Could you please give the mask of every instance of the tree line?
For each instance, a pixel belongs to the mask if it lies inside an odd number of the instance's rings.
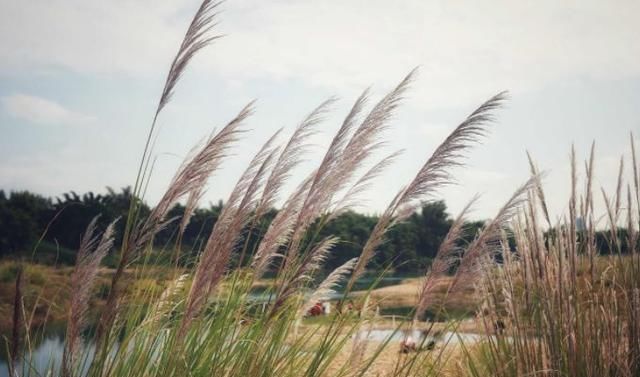
[[[72,191],[53,199],[27,191],[0,192],[0,256],[30,258],[39,262],[69,264],[75,263],[75,253],[86,225],[99,214],[98,224],[102,227],[119,217],[116,233],[116,246],[122,242],[125,221],[133,196],[130,188],[124,188],[118,191],[108,187],[105,194],[86,193],[81,195]],[[381,268],[391,266],[396,269],[409,271],[423,269],[435,255],[438,246],[446,234],[452,221],[443,201],[424,204],[420,212],[413,214],[409,220],[394,227],[387,235],[387,240],[372,263],[372,267]],[[341,239],[326,264],[326,268],[333,268],[358,255],[377,221],[377,216],[348,211],[340,215],[319,229],[318,236],[335,235]],[[196,209],[180,241],[183,260],[188,261],[190,256],[195,256],[207,239],[221,211],[223,203],[219,202],[205,207]],[[155,249],[169,251],[175,249],[179,221],[174,221],[157,235],[154,241]],[[271,209],[247,236],[247,251],[251,252],[259,239],[277,213],[277,209]],[[170,211],[168,218],[180,218],[186,209],[182,204],[177,204]],[[142,204],[140,212],[143,217],[151,211],[148,205]],[[481,222],[469,223],[470,228],[480,228]]]
[[[103,228],[117,217],[121,219],[116,226],[116,246],[121,244],[127,215],[133,196],[130,188],[124,188],[118,191],[108,187],[105,194],[87,193],[80,195],[72,191],[54,199],[49,198],[27,191],[0,192],[0,258],[24,258],[42,263],[73,264],[81,236],[89,222],[99,214],[98,224]],[[372,268],[391,268],[401,271],[423,271],[435,255],[439,245],[449,230],[452,220],[443,201],[427,202],[406,221],[395,226],[387,234],[386,241],[380,248],[371,264]],[[340,215],[317,230],[317,237],[336,235],[340,240],[324,266],[328,269],[335,268],[350,259],[358,256],[370,233],[378,220],[377,216],[348,211]],[[179,242],[181,261],[185,264],[191,263],[206,241],[224,205],[220,202],[196,209]],[[177,246],[179,221],[173,221],[154,238],[154,248],[159,260],[170,259]],[[275,208],[264,215],[246,235],[246,250],[251,254],[270,222],[278,212]],[[483,224],[482,220],[467,223],[466,235],[461,242],[469,242]],[[177,203],[167,217],[179,219],[184,214],[185,206]],[[598,232],[596,240],[601,249],[607,249],[607,234]],[[151,209],[143,203],[140,207],[140,214],[143,218]],[[106,260],[107,265],[115,263],[115,251]]]

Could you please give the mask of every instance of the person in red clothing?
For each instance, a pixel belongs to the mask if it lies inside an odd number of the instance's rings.
[[[312,307],[311,307],[307,313],[307,316],[316,316],[323,315],[324,313],[324,308],[322,303],[318,302]]]

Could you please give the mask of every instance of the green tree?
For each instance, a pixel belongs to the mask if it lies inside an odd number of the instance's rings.
[[[11,192],[8,197],[2,190],[0,197],[0,255],[4,256],[28,251],[39,237],[46,224],[46,217],[50,210],[51,204],[49,200],[41,196],[24,191]]]

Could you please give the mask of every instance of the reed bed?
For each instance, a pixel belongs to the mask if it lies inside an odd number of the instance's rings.
[[[425,351],[400,354],[390,340],[371,342],[366,335],[378,320],[367,293],[354,298],[356,310],[348,310],[345,301],[357,278],[363,274],[388,230],[453,181],[450,169],[463,164],[467,151],[487,134],[495,112],[505,100],[505,92],[490,98],[462,121],[432,154],[410,182],[397,193],[379,219],[359,257],[346,262],[318,283],[325,259],[339,239],[332,236],[319,239],[320,230],[338,214],[353,206],[398,154],[374,161],[385,132],[416,73],[411,72],[392,90],[367,109],[370,96],[365,90],[352,106],[317,166],[300,181],[266,229],[260,220],[280,199],[284,183],[294,178],[290,171],[298,166],[306,150],[308,137],[314,133],[335,100],[326,100],[301,121],[289,138],[282,142],[279,130],[261,146],[232,190],[209,237],[189,269],[180,269],[180,234],[175,244],[173,277],[163,289],[125,289],[124,271],[134,270],[139,277],[152,268],[154,236],[172,221],[179,221],[183,233],[211,175],[219,168],[239,138],[254,109],[251,103],[189,154],[149,216],[143,216],[139,211],[150,176],[155,126],[192,57],[218,37],[212,34],[219,4],[206,0],[200,6],[171,65],[144,148],[130,208],[118,264],[112,278],[106,304],[93,331],[87,329],[87,302],[102,258],[113,243],[112,225],[100,237],[93,221],[82,240],[72,281],[65,351],[61,367],[54,365],[45,374],[70,376],[429,376],[452,372],[448,364],[466,365],[461,374],[526,375],[531,374],[600,376],[609,375],[638,375],[640,258],[637,253],[637,216],[631,209],[633,200],[638,208],[638,175],[635,169],[635,198],[628,189],[628,243],[632,256],[610,256],[606,266],[598,265],[594,240],[595,224],[590,183],[583,199],[577,199],[575,178],[568,223],[551,227],[538,172],[520,187],[470,244],[462,247],[463,225],[476,198],[460,214],[442,244],[432,267],[426,271],[415,312],[393,330],[412,330],[425,310],[444,311],[443,300],[433,303],[434,290],[447,275],[447,294],[480,284],[483,307],[479,316],[489,331],[502,322],[500,332],[453,362],[445,344],[435,348],[424,344],[426,337],[416,347]],[[303,319],[311,306],[327,297],[341,281],[348,287],[334,314],[322,323],[311,323]],[[29,348],[21,348],[18,330],[11,344],[11,376],[43,374],[29,363]],[[618,224],[622,211],[621,188],[608,203],[612,246],[621,247]],[[252,299],[251,287],[269,270],[277,274],[264,302]],[[15,328],[23,327],[20,281],[16,285]],[[170,209],[181,199],[188,204],[182,219],[167,218]],[[547,230],[540,226],[538,206],[542,207]],[[578,229],[578,216],[586,220],[587,229]],[[257,246],[251,250],[249,238],[259,235]],[[509,246],[509,228],[515,243],[515,254]],[[458,324],[454,320],[444,326],[455,332]],[[377,368],[384,358],[386,368]],[[590,162],[587,177],[593,176]],[[433,334],[432,326],[423,333]]]
[[[553,223],[549,216],[542,184],[539,180],[529,194],[528,204],[513,223],[509,234],[505,233],[496,250],[502,263],[485,263],[479,294],[483,301],[482,308],[478,315],[488,333],[495,334],[474,350],[470,350],[469,370],[475,375],[518,376],[526,375],[561,376],[640,376],[640,335],[639,331],[640,253],[638,246],[638,164],[631,134],[631,164],[629,184],[625,187],[624,165],[621,159],[616,192],[610,197],[602,189],[600,193],[606,214],[594,214],[594,148],[585,164],[583,190],[579,190],[578,171],[575,152],[571,152],[571,189],[567,213]],[[606,232],[609,254],[602,256],[596,241],[596,230]],[[535,165],[531,163],[532,173],[537,174]]]

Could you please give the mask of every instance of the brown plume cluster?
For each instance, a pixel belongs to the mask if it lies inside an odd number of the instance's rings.
[[[65,345],[63,353],[63,376],[72,376],[77,362],[77,357],[81,343],[81,332],[86,325],[89,302],[101,262],[113,245],[113,240],[115,221],[108,225],[101,237],[95,234],[98,217],[95,217],[88,226],[82,238],[77,256],[77,261],[71,277],[71,299],[67,323]]]
[[[366,90],[357,99],[344,119],[318,166],[298,184],[262,235],[255,250],[246,250],[249,236],[266,212],[278,202],[283,186],[291,177],[307,149],[309,140],[335,100],[331,98],[321,104],[300,122],[289,139],[283,144],[278,144],[279,130],[268,140],[256,154],[232,190],[205,244],[199,254],[186,298],[180,323],[179,339],[188,332],[193,322],[204,310],[212,293],[226,276],[234,256],[240,254],[240,267],[246,254],[252,256],[247,269],[255,281],[271,268],[278,267],[278,282],[271,310],[272,316],[303,288],[310,286],[339,239],[332,236],[317,240],[317,231],[328,222],[359,203],[363,194],[401,152],[392,153],[361,173],[384,144],[382,137],[416,74],[414,69],[365,113],[370,91]],[[253,111],[253,103],[248,105],[224,127],[193,150],[181,165],[164,194],[148,216],[140,218],[138,197],[149,177],[153,135],[158,116],[171,99],[176,85],[191,60],[199,51],[218,37],[211,35],[218,3],[206,0],[200,6],[170,67],[144,150],[117,268],[113,277],[106,307],[99,322],[98,339],[108,336],[114,323],[122,294],[121,280],[124,270],[140,253],[151,245],[156,234],[174,220],[166,218],[170,210],[178,201],[186,199],[186,209],[179,226],[180,235],[185,230],[209,179],[219,167],[243,131],[242,125]],[[493,119],[492,113],[505,101],[505,93],[500,93],[483,104],[464,120],[433,153],[409,184],[397,193],[379,220],[357,259],[352,259],[331,273],[312,293],[311,301],[327,296],[337,284],[351,274],[347,287],[348,292],[357,278],[362,275],[390,227],[405,219],[419,207],[420,203],[433,197],[437,190],[453,182],[450,169],[462,165],[467,150],[485,135]],[[468,206],[456,221],[445,241],[426,280],[430,282],[447,272],[458,252],[455,244],[461,233]],[[521,192],[495,220],[495,225],[487,227],[463,257],[460,266],[467,268],[485,246],[493,240],[495,233],[512,213],[512,209],[521,204]],[[430,283],[425,283],[419,305],[421,312],[429,300]],[[83,302],[82,292],[78,291],[78,303]],[[174,262],[179,260],[179,241]]]

